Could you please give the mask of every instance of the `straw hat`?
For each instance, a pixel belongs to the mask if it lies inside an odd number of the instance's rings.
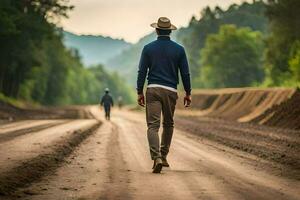
[[[159,18],[157,23],[152,23],[150,26],[154,28],[165,30],[175,30],[178,28],[172,24],[171,23],[170,19],[169,19],[166,17],[161,17]]]

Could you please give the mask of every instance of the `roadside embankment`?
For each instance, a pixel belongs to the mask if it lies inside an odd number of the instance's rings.
[[[238,88],[234,89],[199,90],[194,91],[193,96],[193,103],[191,108],[193,115],[224,119],[241,122],[247,122],[290,129],[299,130],[300,128],[300,93],[299,89],[275,88],[268,89],[252,88]],[[188,114],[188,112],[183,111],[179,114]],[[178,107],[183,108],[179,102]],[[182,102],[182,97],[178,100]]]
[[[41,106],[37,107],[31,107],[25,108],[14,105],[8,102],[5,102],[0,100],[0,124],[12,121],[19,120],[30,119],[34,120],[39,119],[91,119],[93,118],[89,111],[90,110],[87,110],[85,106],[77,106],[49,107],[45,107]]]

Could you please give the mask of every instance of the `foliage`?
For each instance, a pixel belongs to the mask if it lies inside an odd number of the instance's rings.
[[[300,50],[299,42],[300,38],[300,11],[300,1],[296,0],[269,0],[267,6],[267,11],[266,13],[269,19],[270,23],[270,27],[271,33],[267,40],[266,61],[265,65],[266,71],[266,84],[270,86],[279,86],[289,82],[290,87],[291,86],[299,84],[299,65],[297,64],[298,54]],[[292,84],[292,80],[294,80],[294,84]]]
[[[68,12],[73,7],[68,5],[68,0],[53,0],[49,1],[41,0],[30,0],[26,1],[12,0],[2,0],[0,4],[0,91],[5,96],[23,100],[37,102],[48,105],[66,104],[99,103],[100,93],[108,86],[119,95],[123,95],[127,102],[131,100],[129,89],[124,86],[122,79],[118,76],[114,74],[110,74],[103,70],[103,66],[98,66],[92,69],[87,69],[82,66],[77,50],[65,48],[62,42],[62,32],[56,26],[54,22],[62,17],[66,17]],[[100,78],[93,73],[102,74]]]
[[[202,85],[199,81],[199,75],[202,66],[202,62],[200,56],[200,50],[204,47],[206,39],[210,34],[214,34],[218,32],[221,26],[227,24],[233,24],[239,27],[248,27],[254,30],[260,31],[265,34],[267,27],[267,19],[264,14],[265,10],[265,4],[261,1],[254,1],[251,4],[246,2],[240,5],[233,4],[226,10],[222,10],[219,6],[212,9],[209,6],[202,10],[201,17],[198,21],[195,16],[192,18],[188,27],[184,29],[181,29],[177,35],[177,40],[183,43],[186,49],[190,65],[193,83],[193,87],[198,87]]]
[[[99,102],[99,98],[104,94],[104,90],[105,88],[109,88],[112,96],[115,101],[116,101],[119,96],[122,96],[122,99],[127,103],[131,103],[134,95],[134,90],[130,90],[132,89],[127,86],[125,79],[119,76],[119,74],[115,72],[113,73],[108,73],[104,68],[102,65],[97,65],[92,67],[88,69],[89,73],[94,76],[94,77],[97,82],[90,84],[96,85],[96,83],[99,87],[100,88],[94,88],[94,90],[96,89],[96,91],[91,94],[90,98],[95,102]]]
[[[293,54],[289,60],[289,70],[290,70],[293,82],[295,82],[298,87],[300,87],[300,42],[298,42],[298,44],[296,48],[298,48],[295,51],[294,56]]]
[[[292,47],[291,50],[291,55],[289,56],[288,63],[288,70],[285,72],[280,74],[280,79],[281,77],[280,84],[281,85],[291,87],[300,87],[300,41],[296,41]]]
[[[0,94],[0,101],[3,105],[3,103],[7,104],[20,108],[24,108],[28,105],[25,104],[27,103],[19,100],[13,99],[15,98],[8,97],[1,93]],[[31,107],[36,106],[38,105],[30,105]]]
[[[248,28],[242,28],[238,29],[235,25],[225,25],[220,28],[220,32],[217,34],[212,34],[208,36],[204,47],[201,52],[201,63],[202,67],[200,73],[200,82],[201,86],[210,88],[231,87],[240,87],[249,86],[255,82],[260,82],[263,78],[262,60],[261,57],[263,49],[262,34],[256,30],[256,32],[252,31]]]

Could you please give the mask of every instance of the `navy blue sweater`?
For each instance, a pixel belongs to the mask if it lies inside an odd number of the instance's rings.
[[[184,48],[175,42],[171,40],[169,36],[159,36],[157,40],[150,43],[144,46],[141,56],[139,66],[137,82],[137,90],[138,94],[143,93],[143,88],[146,76],[148,71],[148,84],[158,84],[170,87],[177,89],[177,84],[179,83],[178,70],[180,71],[181,76],[185,91],[189,95],[191,92],[190,76],[188,64]]]

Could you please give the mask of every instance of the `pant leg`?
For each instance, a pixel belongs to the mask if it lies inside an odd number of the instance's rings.
[[[161,154],[164,158],[168,155],[171,142],[173,134],[174,126],[174,118],[173,120],[177,97],[178,99],[177,93],[163,89],[160,89],[165,91],[161,92],[162,96],[162,105],[163,125],[163,129],[161,143]]]
[[[109,119],[109,106],[104,106],[105,114],[105,118],[108,119]]]
[[[148,129],[147,131],[147,135],[150,149],[150,153],[152,160],[157,159],[155,158],[161,157],[160,152],[159,141],[159,137],[158,133],[160,126],[161,111],[162,107],[159,97],[156,93],[154,89],[155,88],[148,88],[146,94],[146,117]]]
[[[107,116],[108,120],[110,120],[110,116],[111,110],[110,105],[107,110]]]
[[[104,111],[104,115],[106,120],[107,116],[106,107],[104,106],[103,105]]]

